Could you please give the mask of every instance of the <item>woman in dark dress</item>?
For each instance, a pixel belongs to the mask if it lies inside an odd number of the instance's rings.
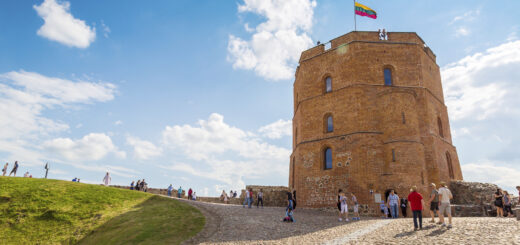
[[[497,189],[497,191],[494,195],[495,200],[494,205],[496,206],[497,210],[497,217],[503,217],[503,206],[504,208],[503,201],[503,194],[501,189]]]

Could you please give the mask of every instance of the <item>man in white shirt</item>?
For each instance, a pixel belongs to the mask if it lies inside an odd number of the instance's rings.
[[[446,182],[442,182],[440,183],[442,187],[438,190],[439,194],[440,205],[439,212],[440,221],[442,224],[442,226],[446,226],[444,219],[444,216],[446,212],[447,214],[449,219],[449,223],[448,228],[452,228],[452,221],[451,208],[450,201],[453,197],[452,193],[451,192],[447,187]]]

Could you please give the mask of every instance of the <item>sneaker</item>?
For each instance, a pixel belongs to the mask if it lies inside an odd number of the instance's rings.
[[[448,228],[452,228],[452,224],[450,224],[446,227]]]
[[[442,223],[441,227],[445,227],[447,225],[444,223]]]

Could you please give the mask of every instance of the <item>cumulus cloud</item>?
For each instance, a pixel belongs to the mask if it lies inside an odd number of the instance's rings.
[[[247,32],[253,33],[251,39],[247,41],[233,35],[229,35],[228,48],[228,61],[232,62],[235,69],[254,69],[257,75],[261,76],[270,80],[276,80],[289,79],[293,77],[295,68],[301,52],[306,49],[312,46],[313,42],[307,33],[312,29],[314,8],[317,2],[313,0],[245,0],[243,4],[238,7],[239,13],[250,12],[261,16],[268,19],[252,29],[247,22],[244,26]]]
[[[108,101],[113,99],[117,88],[111,83],[96,83],[85,81],[74,81],[53,77],[49,77],[33,72],[27,72],[22,70],[0,74],[0,147],[1,151],[8,153],[10,159],[23,160],[25,165],[34,165],[42,159],[46,159],[45,154],[38,149],[38,145],[44,140],[48,139],[54,134],[65,131],[71,128],[66,123],[43,116],[44,111],[59,108],[69,107],[74,105]]]
[[[101,159],[111,153],[120,158],[125,158],[127,154],[123,151],[119,151],[117,147],[113,143],[110,137],[101,133],[90,133],[82,138],[75,140],[68,138],[58,138],[46,141],[43,144],[44,149],[54,153],[56,153],[68,160],[73,161],[85,162],[88,161],[96,161]]]
[[[134,152],[134,156],[136,159],[143,160],[147,160],[161,155],[162,153],[162,149],[156,146],[151,142],[134,137],[130,136],[128,136],[126,140],[127,144],[133,147]]]
[[[266,137],[273,139],[278,139],[283,137],[292,135],[292,121],[290,120],[284,120],[280,119],[280,120],[262,127],[258,130],[261,133]]]
[[[86,48],[96,39],[96,29],[89,26],[82,20],[75,18],[70,12],[70,3],[66,1],[60,3],[55,0],[46,0],[40,5],[34,5],[33,7],[39,16],[44,20],[44,24],[38,29],[37,33],[38,35],[71,47]]]
[[[224,116],[213,112],[207,120],[199,120],[198,125],[182,125],[168,126],[163,132],[163,144],[171,150],[177,150],[189,160],[190,164],[178,162],[168,166],[161,166],[167,169],[186,172],[193,175],[216,180],[221,182],[228,188],[239,189],[245,186],[244,178],[260,178],[268,176],[275,176],[286,177],[288,173],[288,161],[291,150],[264,143],[261,138],[250,132],[231,126],[224,122]]]
[[[464,178],[468,181],[472,181],[490,183],[494,183],[507,190],[511,193],[515,193],[516,187],[520,178],[520,170],[510,167],[504,166],[500,166],[497,164],[489,162],[485,162],[483,163],[471,163],[462,165],[462,170],[464,174]]]

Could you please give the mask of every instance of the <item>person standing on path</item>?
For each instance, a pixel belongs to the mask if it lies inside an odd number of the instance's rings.
[[[170,184],[167,190],[167,194],[170,198],[172,195],[173,188],[172,184]]]
[[[134,183],[136,182],[132,181],[130,185],[130,190],[134,190]]]
[[[288,205],[286,209],[286,216],[288,219],[288,221],[294,222],[293,214],[294,206],[294,200],[292,195],[290,191],[287,191],[287,195],[288,197],[287,201]]]
[[[251,206],[254,202],[254,197],[253,192],[251,187],[249,190],[249,199],[248,208],[251,208]]]
[[[110,176],[108,171],[103,179],[103,182],[105,186],[108,186],[109,185],[111,181],[111,177]]]
[[[349,221],[348,214],[348,207],[347,200],[348,200],[344,193],[341,190],[339,197],[340,195],[340,215],[339,219],[340,223],[342,221],[342,217],[345,216],[345,222],[347,222]]]
[[[354,217],[351,219],[356,220],[360,220],[359,209],[359,205],[356,197],[354,193],[351,193],[352,196],[353,206]]]
[[[432,190],[430,196],[429,203],[430,201],[430,211],[431,219],[430,223],[435,223],[435,214],[436,212],[439,217],[439,193],[437,189],[436,190],[436,185],[433,183],[431,183],[430,186]]]
[[[15,161],[13,168],[10,173],[9,176],[14,173],[14,177],[16,177],[16,173],[19,166],[18,161]]]
[[[189,188],[188,193],[188,200],[191,200],[193,191],[191,188]]]
[[[249,203],[250,203],[250,193],[246,188],[245,192],[245,196],[243,204],[243,208],[245,208],[245,205]]]
[[[415,232],[419,229],[423,230],[422,229],[422,212],[424,204],[424,200],[422,196],[422,195],[417,192],[417,187],[412,185],[411,192],[408,196],[408,200],[413,214],[414,230]]]
[[[511,197],[506,190],[503,191],[504,209],[504,217],[509,217],[507,216],[513,215],[512,209],[511,208],[512,206]]]
[[[177,197],[180,198],[181,198],[182,192],[182,188],[181,185],[178,189]]]
[[[140,189],[140,182],[142,181],[138,180],[135,185],[135,190],[139,191]]]
[[[261,188],[260,190],[257,194],[257,208],[259,208],[259,204],[261,203],[261,207],[263,208],[263,191]]]
[[[388,198],[388,204],[392,218],[398,218],[400,202],[399,196],[397,195],[393,189],[392,189]]]
[[[400,202],[402,203],[400,204],[401,210],[403,217],[407,217],[407,213],[408,201],[407,199],[403,197]]]
[[[444,215],[447,214],[449,219],[449,223],[448,228],[452,228],[452,218],[450,201],[453,197],[452,193],[451,192],[447,187],[446,182],[442,182],[440,183],[442,187],[438,190],[439,194],[440,206],[439,211],[440,223],[441,221],[443,227],[446,226],[445,220],[444,219]]]
[[[504,212],[503,211],[504,205],[503,198],[503,194],[501,189],[497,189],[496,193],[493,195],[495,199],[494,204],[497,210],[497,217],[503,217]]]
[[[7,162],[4,166],[3,170],[2,168],[3,175],[1,176],[5,176],[7,171],[8,165],[8,164]]]

